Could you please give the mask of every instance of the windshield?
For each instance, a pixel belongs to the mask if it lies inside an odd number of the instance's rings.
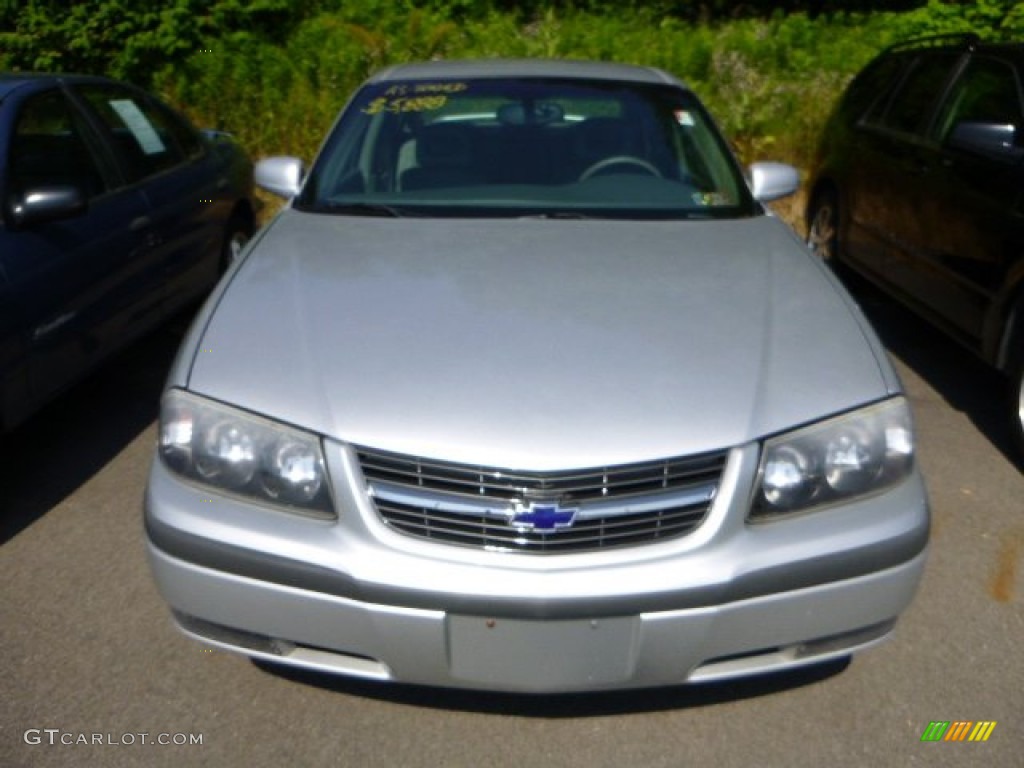
[[[636,218],[699,218],[748,216],[757,212],[737,165],[695,96],[677,87],[587,80],[491,79],[388,82],[365,86],[353,99],[325,145],[295,206],[307,211],[383,215],[607,217]]]

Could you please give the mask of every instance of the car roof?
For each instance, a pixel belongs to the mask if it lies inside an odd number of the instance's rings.
[[[461,78],[558,78],[587,79],[639,83],[669,84],[684,87],[683,83],[673,76],[659,69],[618,63],[574,60],[534,59],[479,59],[475,60],[444,60],[396,65],[382,70],[371,77],[369,82],[378,83],[402,80],[424,80],[438,78],[450,79]]]
[[[971,33],[955,33],[951,34],[936,35],[910,39],[896,43],[883,51],[880,56],[900,54],[913,55],[925,50],[945,52],[959,52],[985,54],[995,54],[1012,59],[1021,60],[1024,56],[1024,43],[1005,41],[986,41]]]
[[[976,52],[982,54],[996,54],[1003,57],[1015,60],[1020,63],[1024,63],[1024,43],[1014,42],[1000,42],[996,43],[980,43],[975,48]]]
[[[108,83],[119,82],[103,76],[67,73],[13,72],[1,72],[0,77],[0,99],[18,89],[26,86],[36,88],[46,87],[61,83],[73,83],[96,82]]]

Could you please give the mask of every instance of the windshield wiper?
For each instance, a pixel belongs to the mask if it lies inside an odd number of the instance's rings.
[[[583,220],[596,218],[593,216],[583,213],[568,211],[551,211],[553,212],[540,213],[525,215],[518,218],[533,219],[575,220]]]
[[[372,203],[328,203],[323,206],[323,209],[332,213],[347,215],[387,217],[399,218],[404,216],[405,212],[395,207],[384,204]]]

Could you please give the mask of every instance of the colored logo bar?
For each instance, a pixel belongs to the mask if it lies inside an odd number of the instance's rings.
[[[973,741],[982,742],[988,740],[997,724],[997,721],[931,721],[921,736],[921,741],[926,742],[949,741]]]

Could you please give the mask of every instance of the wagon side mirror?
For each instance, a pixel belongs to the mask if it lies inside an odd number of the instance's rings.
[[[950,147],[976,153],[982,154],[999,159],[1018,160],[1024,157],[1024,149],[1021,145],[1022,136],[1018,126],[1011,123],[1005,123],[982,121],[960,121],[954,125],[947,142]]]

